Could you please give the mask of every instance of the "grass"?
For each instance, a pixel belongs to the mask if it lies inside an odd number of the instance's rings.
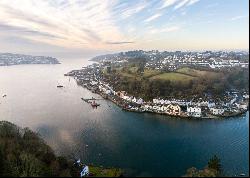
[[[145,69],[143,75],[145,77],[149,78],[153,76],[158,75],[161,73],[159,70],[147,69]]]
[[[139,67],[131,67],[130,66],[129,71],[134,74],[137,72],[138,68]]]
[[[189,75],[182,74],[173,72],[169,72],[171,73],[165,73],[157,75],[154,76],[149,79],[154,80],[164,80],[175,81],[179,81],[183,82],[185,81],[189,81],[195,78],[196,77],[193,77]]]
[[[187,67],[181,68],[174,72],[168,72],[162,73],[161,71],[157,70],[149,69],[145,69],[143,75],[141,75],[137,73],[138,67],[134,67],[134,66],[126,70],[122,70],[122,67],[116,69],[117,74],[120,74],[121,76],[126,77],[132,80],[140,80],[143,78],[141,77],[148,78],[151,80],[164,80],[175,81],[186,82],[194,79],[199,77],[206,76],[212,79],[214,78],[218,78],[220,74],[215,72],[209,71],[200,70],[194,69]],[[105,70],[104,72],[107,74]]]
[[[137,77],[135,78],[142,78],[140,77],[144,76],[142,77],[149,78],[153,76],[158,75],[162,72],[158,70],[149,69],[145,69],[142,76],[139,74],[137,72],[138,68],[136,67],[132,67],[128,69],[128,71],[117,70],[118,73],[125,77],[133,78]]]
[[[89,166],[89,170],[92,175],[93,173],[93,176],[98,177],[117,177],[121,176],[122,172],[122,170],[121,169],[113,168],[109,168],[107,169],[99,167]]]
[[[183,74],[189,75],[194,77],[207,76],[214,78],[212,77],[218,77],[219,74],[215,72],[209,71],[205,71],[193,69],[186,67],[183,68],[179,69],[175,72],[177,72]]]

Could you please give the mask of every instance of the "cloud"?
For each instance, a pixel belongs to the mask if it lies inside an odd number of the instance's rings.
[[[140,12],[145,9],[148,5],[148,3],[142,2],[143,3],[139,3],[133,6],[126,5],[128,6],[125,9],[123,6],[123,9],[117,13],[120,13],[122,18],[125,19],[130,17]]]
[[[158,32],[163,37],[169,33],[175,32],[181,29],[185,25],[181,24],[188,21],[197,22],[198,18],[192,18],[192,14],[198,13],[202,21],[212,21],[217,22],[216,16],[221,14],[213,9],[207,9],[205,20],[200,9],[217,6],[222,6],[222,4],[215,3],[198,0],[139,0],[135,1],[129,0],[57,0],[0,0],[0,45],[6,49],[10,46],[14,49],[14,44],[10,43],[16,39],[23,42],[27,39],[27,49],[30,48],[40,50],[41,43],[43,46],[47,45],[50,50],[53,45],[57,50],[66,49],[80,51],[91,51],[91,49],[100,51],[115,50],[119,51],[124,49],[136,47],[140,48],[144,46],[145,39],[150,39],[155,40]],[[188,34],[181,34],[176,41],[190,38],[194,38],[198,35],[193,30],[187,31]],[[233,24],[229,22],[245,18],[247,16],[238,16],[234,17],[228,16],[224,23]],[[202,26],[198,26],[202,31],[203,36],[208,36],[208,30]],[[235,7],[235,11],[241,14],[242,8]],[[199,3],[201,8],[190,8]],[[191,27],[196,29],[197,23]],[[231,11],[225,11],[229,16]],[[8,46],[4,43],[8,40]],[[20,46],[16,44],[16,49]],[[241,33],[235,33],[236,36]],[[154,47],[152,42],[151,47]],[[150,29],[147,27],[151,25]]]
[[[130,44],[135,42],[132,41],[122,41],[118,42],[106,42],[106,44],[118,45],[121,44]]]
[[[16,28],[17,33],[25,38],[50,44],[57,46],[81,48],[91,47],[95,46],[95,48],[105,48],[105,41],[107,41],[111,38],[115,41],[126,41],[126,37],[119,29],[116,23],[112,9],[116,5],[116,0],[102,0],[101,2],[98,0],[85,1],[79,0],[69,0],[47,1],[28,0],[24,1],[16,0],[11,1],[1,0],[0,3],[0,23],[8,25],[9,27]],[[140,11],[139,6],[135,11]]]
[[[189,2],[189,0],[183,0],[179,2],[174,8],[175,10],[180,8],[188,4]]]
[[[5,34],[9,34],[11,33],[15,35],[19,35],[24,36],[22,35],[26,36],[24,35],[33,36],[39,36],[51,38],[61,38],[61,37],[54,35],[44,32],[42,32],[34,30],[30,30],[26,28],[13,26],[8,25],[4,24],[1,24],[0,22],[0,30],[3,34],[5,31]]]
[[[162,6],[159,8],[161,9],[169,7],[173,5],[179,1],[180,0],[164,0]]]
[[[180,27],[178,26],[169,26],[171,27],[167,27],[160,29],[156,29],[154,28],[150,30],[150,33],[153,34],[163,33],[166,32],[164,33],[170,32],[174,32],[180,30]]]
[[[174,6],[174,10],[176,10],[183,7],[190,6],[200,1],[201,0],[163,0],[163,4],[162,5],[159,9],[167,8],[173,6]]]
[[[152,21],[160,17],[161,16],[163,15],[159,13],[156,14],[144,20],[144,22],[146,22],[147,23]]]
[[[192,5],[200,1],[201,0],[190,0],[187,5],[188,6]]]
[[[229,20],[233,21],[242,19],[250,17],[246,15],[247,16],[235,16],[229,19]]]

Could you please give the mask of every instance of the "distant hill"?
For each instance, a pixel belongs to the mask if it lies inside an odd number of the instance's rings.
[[[60,63],[56,58],[44,56],[35,56],[19,54],[5,53],[0,53],[0,66],[18,65],[23,64],[60,64]]]

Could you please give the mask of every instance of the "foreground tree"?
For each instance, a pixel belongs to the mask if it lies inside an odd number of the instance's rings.
[[[200,170],[194,167],[189,168],[186,173],[183,177],[217,177],[222,176],[222,166],[220,162],[220,160],[215,154],[208,162],[208,164],[204,169]]]

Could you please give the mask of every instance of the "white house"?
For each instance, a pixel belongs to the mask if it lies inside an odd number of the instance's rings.
[[[124,100],[131,101],[132,99],[132,97],[128,96],[127,96],[126,95],[122,97]]]
[[[249,99],[249,95],[248,94],[244,94],[243,97],[243,98],[248,99]]]
[[[107,90],[104,92],[108,95],[110,95],[112,93],[111,90]]]
[[[189,116],[197,117],[201,117],[201,108],[199,107],[189,107],[188,105],[187,110],[187,112]]]
[[[143,105],[143,108],[146,110],[151,110],[152,108],[152,106],[150,105],[145,104],[147,105]]]
[[[232,101],[231,99],[229,103],[232,105],[236,100],[236,98],[233,98]]]
[[[132,102],[136,103],[137,101],[138,100],[134,97],[132,100]]]
[[[154,105],[152,109],[155,110],[159,110],[159,106],[155,105]]]
[[[247,110],[248,107],[247,104],[237,104],[236,102],[236,105],[238,108],[239,109]]]
[[[142,105],[140,104],[144,104],[142,103],[144,102],[142,98],[139,98],[136,103]]]
[[[153,103],[155,104],[159,104],[160,102],[160,100],[158,99],[153,99]]]
[[[215,106],[215,103],[213,102],[208,102],[208,106],[207,104],[208,108],[211,108]]]
[[[210,112],[211,111],[213,115],[220,115],[224,113],[224,109],[220,108],[210,108]]]
[[[159,102],[161,103],[159,104],[163,104],[161,105],[165,104],[165,100],[163,99],[162,98]]]

